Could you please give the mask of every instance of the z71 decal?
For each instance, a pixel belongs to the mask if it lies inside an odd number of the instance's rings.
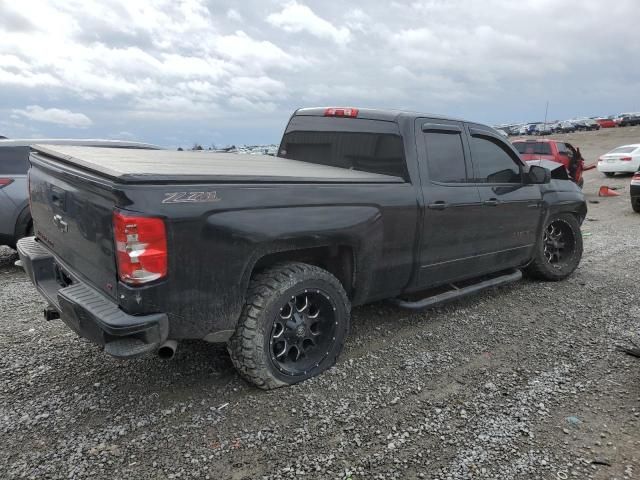
[[[179,192],[165,193],[165,199],[161,202],[165,204],[170,203],[204,203],[221,201],[216,191],[211,191],[207,192]]]

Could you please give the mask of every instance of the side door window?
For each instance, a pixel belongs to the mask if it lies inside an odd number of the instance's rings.
[[[470,148],[475,171],[474,180],[475,183],[495,184],[518,184],[522,183],[522,164],[515,158],[515,154],[506,146],[500,141],[491,137],[472,133],[470,140]]]
[[[462,137],[462,132],[447,130],[427,130],[425,133],[425,139],[427,158],[427,167],[430,181],[441,183],[463,183],[467,182],[467,172]]]
[[[558,150],[560,156],[568,158],[570,163],[575,161],[577,157],[576,152],[572,145],[567,143],[561,142],[556,143]]]
[[[559,153],[561,154],[566,153],[564,154],[568,153],[569,149],[567,148],[567,144],[566,144],[563,142],[556,142],[557,148]]]

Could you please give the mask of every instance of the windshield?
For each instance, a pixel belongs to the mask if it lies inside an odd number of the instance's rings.
[[[515,142],[513,144],[520,154],[529,154],[548,155],[552,154],[550,145],[546,142]]]

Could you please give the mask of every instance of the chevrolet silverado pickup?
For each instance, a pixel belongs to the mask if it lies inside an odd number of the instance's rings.
[[[453,118],[408,112],[347,108],[304,108],[292,114],[276,157],[217,153],[138,150],[37,145],[30,158],[29,186],[35,236],[24,238],[17,243],[21,261],[33,283],[49,304],[44,311],[46,319],[61,319],[78,334],[102,346],[107,353],[124,359],[152,352],[168,359],[182,340],[193,339],[226,343],[233,363],[243,377],[264,390],[299,382],[334,365],[349,332],[350,307],[389,298],[402,308],[420,309],[486,288],[518,280],[523,274],[546,280],[561,280],[576,270],[582,255],[581,224],[588,210],[581,190],[563,174],[557,178],[544,167],[525,165],[512,145],[490,127]]]

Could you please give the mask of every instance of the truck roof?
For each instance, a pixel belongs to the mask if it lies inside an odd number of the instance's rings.
[[[246,155],[200,151],[151,150],[52,145],[32,145],[37,157],[51,158],[89,171],[122,183],[183,182],[206,182],[333,183],[403,183],[402,178],[347,169],[264,155]]]
[[[423,117],[464,122],[465,120],[449,116],[434,114],[402,110],[386,109],[379,109],[361,108],[353,107],[358,109],[357,118],[374,120],[395,121],[400,117],[418,118]],[[301,108],[295,111],[293,115],[302,116],[324,116],[325,112],[327,108],[338,108],[336,107],[311,107],[307,108]]]

